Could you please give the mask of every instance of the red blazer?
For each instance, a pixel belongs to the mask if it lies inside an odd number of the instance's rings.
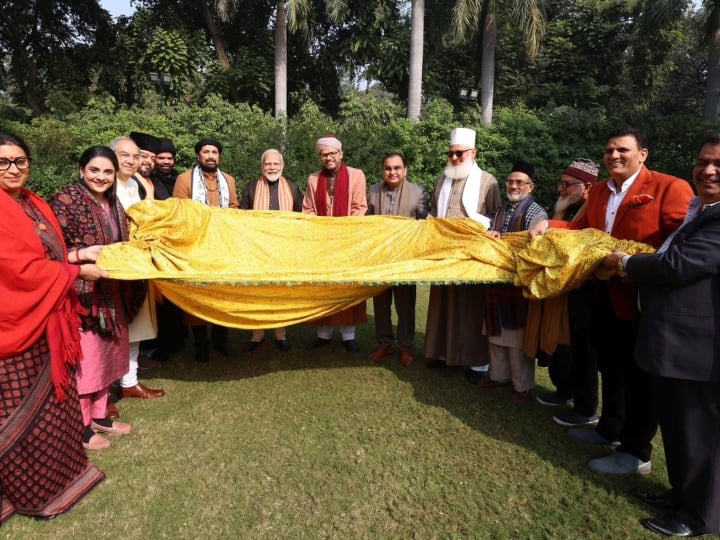
[[[693,192],[689,183],[682,179],[647,169],[644,165],[638,176],[626,195],[618,210],[611,233],[615,238],[642,242],[658,248],[669,235],[682,224]],[[549,222],[551,227],[579,230],[586,228],[605,230],[605,218],[610,192],[606,179],[595,185],[589,193],[585,215],[575,222],[568,222],[553,220]],[[628,320],[632,318],[633,308],[633,286],[615,277],[610,280],[609,288],[612,302],[615,312],[619,318]]]

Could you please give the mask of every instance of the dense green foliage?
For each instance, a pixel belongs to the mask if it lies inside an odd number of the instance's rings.
[[[374,91],[369,93],[349,92],[342,102],[337,120],[321,112],[316,105],[307,102],[285,125],[257,106],[234,104],[212,95],[200,104],[189,105],[177,104],[163,109],[118,105],[111,96],[97,97],[85,108],[60,120],[51,116],[42,116],[29,123],[10,121],[5,125],[31,142],[35,158],[30,186],[47,197],[75,178],[78,157],[84,148],[93,144],[106,144],[115,137],[133,130],[141,130],[172,138],[179,149],[177,160],[179,171],[191,167],[194,162],[193,145],[202,137],[213,136],[225,144],[222,168],[237,178],[239,189],[259,174],[259,156],[269,147],[283,148],[286,159],[285,174],[305,188],[306,176],[320,166],[314,147],[316,138],[332,132],[343,140],[346,162],[365,171],[370,183],[381,182],[381,159],[386,152],[401,151],[407,156],[412,180],[430,189],[445,164],[449,130],[460,125],[478,129],[478,163],[502,180],[508,173],[514,160],[523,159],[535,164],[538,172],[537,196],[544,205],[550,206],[556,198],[555,184],[563,168],[575,157],[588,157],[601,163],[606,134],[623,120],[602,116],[601,110],[583,111],[563,106],[534,111],[521,107],[498,109],[495,124],[488,128],[482,126],[479,108],[474,105],[458,113],[446,100],[438,99],[426,103],[421,121],[413,122],[404,118],[402,106],[388,94]],[[707,128],[690,116],[678,116],[669,124],[663,116],[648,114],[633,119],[632,123],[647,133],[651,142],[650,167],[688,178],[697,140]]]

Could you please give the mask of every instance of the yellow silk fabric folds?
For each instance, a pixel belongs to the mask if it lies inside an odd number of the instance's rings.
[[[596,230],[576,232],[554,231],[531,242],[527,233],[512,233],[499,240],[490,239],[482,226],[468,219],[441,219],[415,220],[391,216],[320,217],[288,212],[247,211],[212,208],[190,200],[170,199],[163,201],[145,201],[132,206],[128,212],[132,222],[130,242],[114,244],[103,249],[97,263],[116,279],[151,279],[162,294],[184,310],[214,323],[241,328],[271,328],[314,320],[362,302],[394,284],[409,283],[453,284],[464,283],[512,283],[525,287],[529,296],[541,298],[563,293],[592,275],[599,261],[614,247],[630,252],[652,250],[647,246],[618,241]]]

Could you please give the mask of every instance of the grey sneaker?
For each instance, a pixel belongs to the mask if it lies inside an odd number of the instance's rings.
[[[553,416],[553,420],[560,425],[568,427],[586,427],[598,425],[599,419],[598,415],[585,416],[572,410],[569,410],[560,412]]]
[[[598,433],[595,429],[573,428],[568,430],[568,437],[576,441],[588,444],[600,446],[611,446],[615,447],[620,445],[620,441],[610,441]]]
[[[536,396],[536,401],[542,405],[548,406],[573,405],[573,399],[564,397],[556,392],[546,393]]]
[[[651,471],[651,460],[644,461],[626,452],[617,451],[612,455],[591,460],[588,464],[589,468],[594,471],[599,473],[620,475],[633,474],[649,474]]]

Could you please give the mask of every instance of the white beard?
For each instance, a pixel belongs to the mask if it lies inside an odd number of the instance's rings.
[[[569,196],[561,197],[556,201],[554,209],[555,213],[563,212],[563,211],[579,202],[582,197],[581,193],[573,196]]]
[[[517,203],[520,202],[529,196],[530,196],[530,193],[516,193],[510,194],[506,193],[506,195],[509,201],[513,203]]]
[[[281,176],[281,173],[274,173],[270,174],[265,174],[265,178],[270,182],[274,182],[278,180]]]
[[[454,180],[462,179],[468,177],[469,174],[474,164],[474,160],[468,160],[460,165],[454,166],[449,163],[446,167],[444,171],[444,175]]]

